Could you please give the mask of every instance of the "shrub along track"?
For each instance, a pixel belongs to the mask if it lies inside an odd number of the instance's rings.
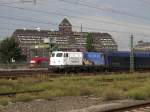
[[[43,75],[47,76],[51,78],[55,78],[63,76],[68,76],[66,77],[75,76],[79,77],[81,76],[86,77],[86,76],[90,77],[98,75],[96,76],[98,76],[102,74],[103,76],[99,79],[97,80],[102,83],[100,84],[102,85],[108,85],[112,82],[123,81],[130,81],[128,80],[132,81],[134,80],[142,82],[147,78],[150,78],[150,74],[142,75],[144,74],[137,73],[140,75],[135,75],[134,77],[134,75],[131,77],[124,77],[119,76],[119,75],[120,74],[121,75],[120,73],[116,72],[110,73],[111,72],[103,73],[87,73],[71,74],[57,74],[51,73],[46,69],[10,69],[6,70],[0,70],[0,78],[3,79],[3,78],[8,79],[16,79],[22,77],[37,77],[42,75],[43,77]],[[28,91],[12,92],[5,93],[0,94],[0,96],[10,96],[8,95],[12,96],[17,94],[28,93],[37,93],[45,90],[36,90],[34,91]],[[111,74],[116,74],[118,74],[118,75],[119,77],[111,77]],[[110,77],[107,75],[110,74]],[[122,74],[125,73],[124,71]],[[75,79],[76,80],[79,78]]]
[[[48,81],[51,80],[53,81],[53,77],[54,79],[54,80],[58,77],[59,79],[59,76],[62,81],[61,76],[65,76],[66,75],[68,77],[67,80],[71,80],[70,79],[76,82],[76,81],[81,80],[81,81],[84,80],[86,81],[86,77],[88,81],[90,79],[94,76],[94,84],[96,80],[97,81],[99,85],[105,86],[105,84],[106,84],[110,85],[112,81],[116,83],[116,81],[122,82],[123,81],[135,81],[142,82],[146,80],[147,78],[150,79],[150,73],[144,73],[140,74],[140,73],[129,74],[130,76],[131,77],[125,76],[120,76],[127,73],[124,73],[120,74],[116,73],[90,73],[68,74],[58,74],[50,73],[45,69],[31,69],[27,70],[23,69],[24,70],[6,70],[0,71],[0,76],[4,76],[0,78],[14,78],[25,77],[29,77],[30,80],[30,77],[34,77],[38,76],[38,74],[42,75],[46,75],[46,79],[47,78],[49,77]],[[43,91],[45,91],[45,89],[44,88],[40,89],[36,89],[34,90],[30,89],[26,89],[25,91],[21,89],[20,91],[16,91],[8,92],[7,91],[4,93],[0,94],[1,98],[3,96],[12,96],[12,97],[17,95],[18,94],[24,94],[29,93],[34,94],[39,93]],[[125,107],[121,110],[125,109],[123,110],[131,109],[129,110],[136,108],[140,108],[138,107],[132,106],[132,108]],[[118,110],[114,110],[114,112],[118,111],[119,112],[124,112],[119,109]],[[117,76],[115,75],[111,75],[112,74],[118,74]],[[148,102],[146,105],[148,105],[149,106]],[[15,86],[16,88],[16,84],[14,84]],[[109,112],[113,112],[113,109],[112,111]],[[136,74],[138,75],[133,75]],[[109,75],[107,74],[111,74]],[[64,78],[66,79],[66,77]],[[138,106],[140,106],[139,104]],[[102,76],[99,76],[100,75]],[[45,77],[44,78],[45,80]],[[52,79],[51,78],[52,76]],[[5,86],[5,83],[4,84]]]
[[[14,92],[3,93],[0,93],[0,96],[6,96],[10,97],[11,95],[11,97],[16,95],[19,94],[34,93],[38,93],[43,91],[45,90],[32,90],[28,91],[24,91]]]

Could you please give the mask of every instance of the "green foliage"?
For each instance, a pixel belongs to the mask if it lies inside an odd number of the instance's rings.
[[[1,98],[0,99],[0,105],[5,106],[7,106],[11,100],[9,99],[11,98],[5,97]]]
[[[142,100],[149,99],[150,97],[150,87],[149,83],[150,85],[150,81],[145,81],[141,87],[139,86],[138,88],[138,86],[135,88],[134,88],[127,92],[127,96],[130,98],[138,100]]]
[[[35,97],[29,94],[19,94],[18,96],[17,94],[14,100],[14,102],[27,102],[31,101],[35,99]]]
[[[7,38],[3,40],[0,44],[0,56],[1,62],[6,63],[11,63],[12,59],[14,59],[16,61],[20,59],[21,57],[22,59],[21,52],[21,47],[20,49],[19,44],[14,40],[16,39],[11,38]]]
[[[13,99],[14,102],[22,101],[24,102],[33,100],[38,98],[47,99],[49,100],[54,97],[69,96],[94,96],[101,97],[101,99],[108,100],[115,100],[128,98],[141,100],[150,98],[150,74],[132,74],[125,75],[127,74],[115,75],[104,75],[100,74],[102,75],[92,76],[74,76],[76,75],[65,77],[67,76],[63,76],[58,78],[53,78],[46,76],[35,77],[31,78],[22,78],[15,80],[0,80],[0,93],[4,94],[5,93],[10,93],[17,92],[16,96],[12,96],[9,100]],[[7,104],[7,99],[3,99],[0,103],[5,104],[3,105]],[[25,93],[20,93],[20,92],[24,92]]]
[[[144,91],[141,89],[135,89],[133,90],[128,92],[127,95],[128,97],[134,99],[139,100],[143,100],[148,99],[148,93],[147,95],[146,91]]]
[[[93,40],[91,32],[90,34],[89,32],[86,36],[87,40],[86,38],[86,50],[89,51],[93,51],[94,49],[93,45],[91,44],[93,44]]]
[[[105,91],[104,91],[102,95],[104,100],[107,100],[105,101],[110,100],[119,100],[124,98],[123,92],[121,90],[117,89],[116,89],[113,87],[108,87],[108,89],[107,87]]]

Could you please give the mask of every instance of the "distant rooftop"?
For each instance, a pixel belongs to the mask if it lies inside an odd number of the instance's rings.
[[[71,23],[66,19],[68,18],[64,18],[60,24],[58,25],[61,26],[72,26]]]
[[[139,46],[150,46],[150,42],[138,41],[138,45],[137,43],[136,47]]]

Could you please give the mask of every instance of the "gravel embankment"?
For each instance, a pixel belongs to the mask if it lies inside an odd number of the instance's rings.
[[[75,109],[79,109],[87,107],[94,105],[98,105],[98,104],[102,103],[102,100],[98,99],[100,98],[86,97],[63,97],[59,98],[54,98],[48,101],[42,100],[36,100],[31,102],[25,103],[19,102],[21,103],[11,104],[3,108],[1,108],[0,112],[58,112],[71,110]]]

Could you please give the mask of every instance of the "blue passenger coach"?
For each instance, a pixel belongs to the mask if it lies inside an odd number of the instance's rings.
[[[105,65],[108,70],[125,70],[129,69],[130,63],[130,52],[124,51],[121,51],[117,52],[109,52],[105,53],[105,61],[106,65]]]
[[[130,52],[126,51],[122,51],[118,52],[113,52],[105,53],[105,58],[106,68],[109,70],[129,70],[130,66]],[[150,52],[134,52],[134,66],[135,70],[150,69]]]
[[[142,69],[140,70],[145,69],[150,69],[150,52],[136,52],[134,55],[135,59],[134,57],[135,65],[135,69]]]

